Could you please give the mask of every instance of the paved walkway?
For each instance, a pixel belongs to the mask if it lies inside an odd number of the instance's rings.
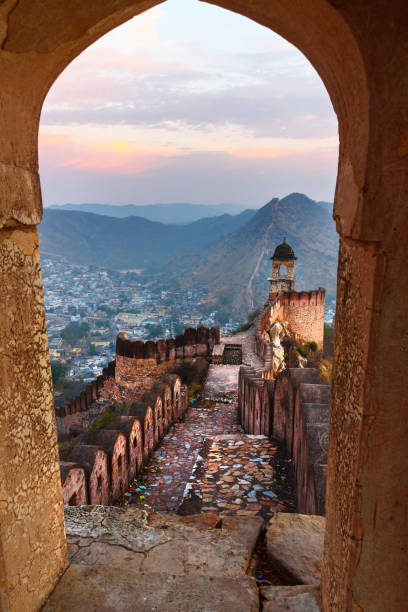
[[[269,439],[262,436],[248,436],[243,433],[238,423],[237,406],[237,385],[239,366],[212,365],[200,400],[190,407],[183,422],[175,424],[165,437],[145,470],[144,478],[135,486],[129,489],[128,504],[159,512],[209,512],[224,515],[259,515],[268,520],[278,510],[294,511],[294,493],[288,484],[289,464],[280,457],[278,450]]]

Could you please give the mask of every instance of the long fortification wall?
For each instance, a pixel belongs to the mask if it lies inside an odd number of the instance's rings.
[[[88,432],[72,450],[66,461],[61,462],[61,476],[64,504],[69,505],[80,505],[85,503],[107,505],[119,499],[147,463],[151,454],[160,443],[162,437],[172,424],[182,419],[188,407],[188,393],[179,376],[172,374],[156,380],[156,388],[143,396],[141,402],[130,404],[127,415],[118,416],[111,426],[96,432]]]
[[[141,342],[132,340],[122,333],[118,333],[116,347],[116,360],[104,369],[102,376],[92,382],[80,396],[65,406],[56,409],[57,421],[62,422],[68,431],[72,423],[77,424],[76,417],[90,409],[101,396],[105,401],[104,408],[109,408],[108,397],[113,401],[124,401],[127,406],[126,414],[117,417],[113,424],[96,433],[91,430],[82,434],[80,443],[74,447],[60,469],[65,503],[77,505],[78,500],[88,499],[90,504],[108,504],[119,499],[132,481],[149,459],[151,454],[173,423],[183,418],[188,405],[188,395],[186,386],[182,385],[180,377],[172,372],[174,365],[186,360],[191,361],[210,356],[214,345],[220,343],[220,330],[217,326],[210,329],[206,327],[190,328],[174,339]],[[127,401],[126,392],[132,400]]]
[[[111,361],[108,366],[103,369],[102,374],[86,386],[84,390],[76,397],[69,402],[61,406],[55,408],[55,412],[58,434],[69,434],[72,428],[77,427],[80,429],[95,406],[95,402],[99,399],[105,383],[105,381],[115,376],[115,361]]]
[[[97,416],[97,400],[101,398],[108,379],[113,380],[122,387],[137,389],[133,396],[135,401],[152,388],[158,377],[171,372],[172,368],[176,362],[193,359],[198,356],[210,356],[214,345],[220,342],[220,326],[209,328],[203,326],[196,329],[188,328],[174,339],[138,341],[129,338],[123,333],[118,334],[116,344],[116,359],[108,364],[100,376],[86,386],[85,390],[69,402],[62,406],[55,408],[58,435],[68,434],[75,429],[79,429],[88,422],[89,418]],[[111,400],[119,399],[119,395],[113,392],[104,394],[109,395]]]
[[[238,394],[238,405],[240,422],[246,434],[270,436],[279,441],[288,459],[293,461],[295,472],[298,511],[305,514],[317,514],[324,515],[326,482],[329,417],[330,386],[321,384],[317,370],[310,368],[292,368],[285,370],[274,379],[265,378],[264,370],[256,370],[252,367],[242,366],[239,373]]]
[[[199,356],[206,357],[210,356],[213,346],[220,343],[220,326],[210,328],[202,326],[196,329],[188,327],[183,334],[177,335],[175,339],[139,341],[130,338],[124,333],[118,333],[116,344],[116,363],[115,378],[118,384],[125,386],[133,386],[141,383],[142,378],[166,371],[168,365],[181,360],[188,360]]]

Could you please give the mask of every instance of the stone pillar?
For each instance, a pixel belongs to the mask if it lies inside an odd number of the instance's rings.
[[[34,226],[15,226],[0,230],[0,347],[0,537],[0,567],[2,574],[0,585],[0,608],[14,611],[39,609],[67,564],[63,509],[50,366],[44,312],[37,230]]]

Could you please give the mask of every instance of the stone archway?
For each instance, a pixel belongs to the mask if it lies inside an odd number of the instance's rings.
[[[333,388],[329,459],[326,548],[322,588],[325,610],[403,610],[405,578],[395,570],[404,566],[404,494],[401,490],[406,466],[407,407],[404,375],[408,368],[406,300],[408,293],[407,245],[408,154],[407,101],[408,18],[405,0],[375,0],[369,3],[323,0],[302,3],[297,0],[216,0],[213,4],[242,14],[272,29],[299,48],[312,63],[324,81],[339,120],[340,154],[334,213],[340,235],[340,249],[336,325],[336,363]],[[4,576],[0,582],[0,603],[11,610],[38,609],[67,564],[51,385],[36,225],[40,222],[42,209],[37,158],[37,132],[42,103],[51,84],[70,61],[103,34],[133,16],[159,3],[153,0],[95,0],[91,2],[54,0],[4,0],[0,6],[0,255],[1,265],[0,360],[2,409],[0,415],[0,567]]]

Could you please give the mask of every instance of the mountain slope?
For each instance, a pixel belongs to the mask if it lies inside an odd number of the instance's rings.
[[[177,224],[182,225],[196,221],[203,218],[219,216],[225,214],[236,215],[247,209],[245,206],[232,204],[206,205],[182,203],[142,205],[120,205],[98,204],[89,203],[87,204],[68,204],[62,205],[53,205],[48,209],[64,211],[86,212],[120,218],[125,218],[131,216],[137,216],[167,224]]]
[[[171,263],[173,277],[181,280],[182,285],[188,287],[207,287],[209,294],[209,300],[214,306],[221,305],[224,310],[231,311],[237,316],[243,316],[254,308],[262,306],[268,296],[268,284],[266,279],[270,275],[271,267],[270,259],[276,246],[281,243],[284,236],[293,248],[298,259],[295,267],[297,290],[309,290],[321,286],[325,286],[329,298],[334,297],[336,285],[338,239],[333,221],[329,214],[315,202],[301,194],[292,194],[280,200],[273,200],[260,209],[246,224],[222,240],[219,240],[204,252],[188,257],[181,257]]]
[[[182,226],[164,224],[133,216],[122,219],[88,213],[45,209],[43,220],[39,227],[40,249],[43,254],[62,256],[72,263],[105,267],[112,269],[121,269],[142,268],[149,272],[166,265],[169,259],[186,252],[190,253],[206,247],[218,239],[227,235],[246,223],[257,211],[247,210],[238,215],[223,215],[204,219]]]

